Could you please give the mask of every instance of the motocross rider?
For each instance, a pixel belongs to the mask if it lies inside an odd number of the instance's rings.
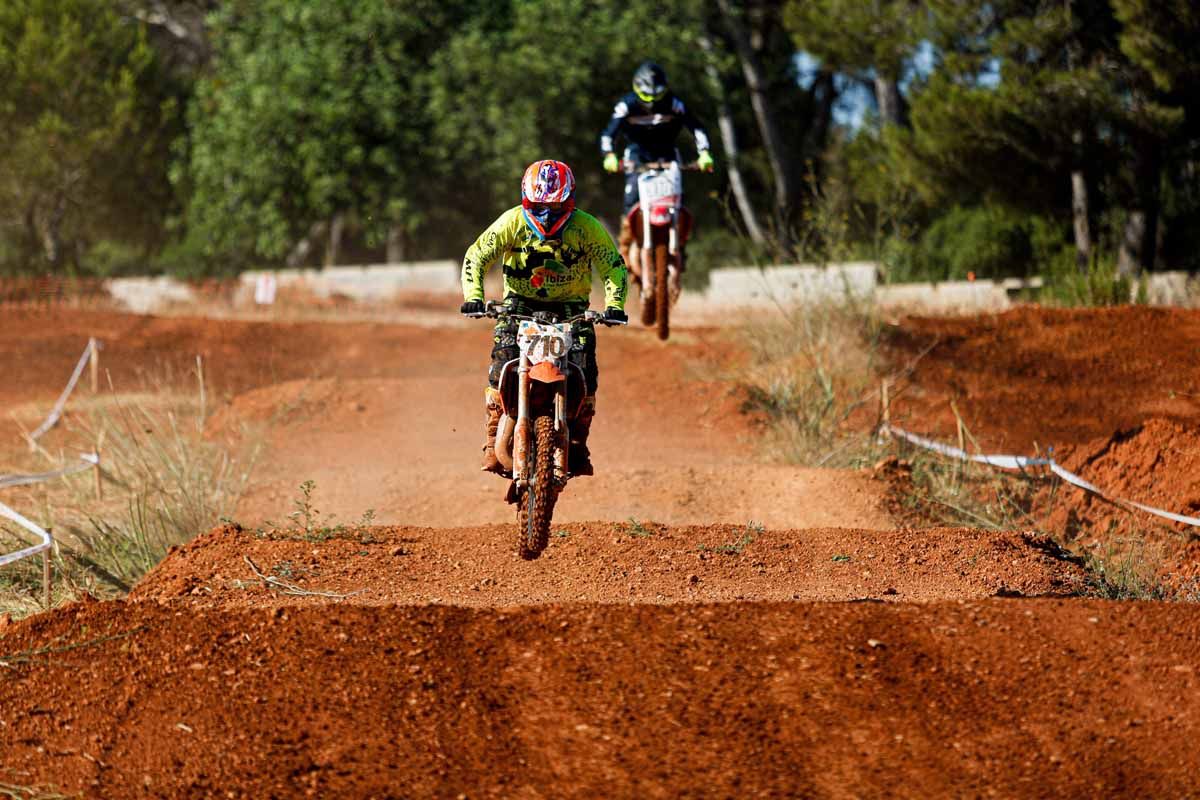
[[[622,133],[627,141],[624,157],[627,162],[679,161],[676,141],[683,127],[687,127],[693,136],[698,154],[697,165],[702,171],[711,172],[714,166],[708,135],[700,122],[686,107],[682,100],[669,90],[665,71],[658,64],[648,61],[641,64],[634,73],[632,84],[633,91],[625,95],[615,104],[610,121],[600,136],[600,148],[604,157],[603,166],[606,171],[614,173],[620,169],[620,162],[614,150],[614,139]],[[633,236],[628,215],[639,200],[636,170],[628,170],[624,190],[624,208],[618,240],[622,256],[627,259]]]
[[[463,303],[460,310],[465,316],[484,313],[484,276],[493,263],[501,260],[504,280],[504,304],[511,313],[529,315],[539,311],[552,312],[562,319],[582,313],[588,308],[594,268],[605,281],[605,322],[620,323],[628,321],[624,310],[627,288],[626,265],[611,237],[595,218],[575,207],[575,180],[569,167],[561,161],[541,160],[529,165],[522,178],[522,203],[501,214],[466,251],[462,268]],[[587,390],[582,407],[570,426],[569,471],[577,476],[594,474],[586,442],[594,414],[598,372],[595,357],[595,331],[591,323],[580,322],[568,359],[582,369]],[[494,453],[494,444],[502,411],[498,386],[504,364],[519,357],[515,322],[500,320],[495,327],[489,385],[485,391],[486,431],[481,470],[505,474]]]

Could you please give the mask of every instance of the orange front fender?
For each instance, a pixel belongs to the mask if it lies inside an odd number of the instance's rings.
[[[530,369],[529,374],[530,379],[545,383],[552,383],[565,381],[566,377],[554,364],[548,361],[545,361],[535,365]]]

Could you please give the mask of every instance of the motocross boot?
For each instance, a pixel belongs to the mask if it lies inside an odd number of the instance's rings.
[[[633,242],[633,235],[629,218],[627,215],[622,217],[620,230],[618,237],[618,248],[622,257],[628,268],[630,253],[630,248]],[[640,279],[638,273],[632,269],[629,269],[628,275],[631,282],[640,285]]]
[[[595,411],[595,395],[586,396],[577,415],[569,424],[570,438],[568,471],[575,476],[592,476],[594,472],[590,459],[590,452],[587,445],[588,438]]]
[[[495,455],[495,443],[502,410],[499,391],[489,386],[485,391],[486,409],[485,425],[486,429],[486,441],[482,448],[483,458],[481,470],[501,474],[505,474],[505,469]]]

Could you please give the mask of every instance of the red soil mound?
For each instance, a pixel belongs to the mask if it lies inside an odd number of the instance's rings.
[[[399,797],[1192,796],[1200,769],[1200,607],[1073,600],[991,601],[928,604],[741,604],[653,606],[575,605],[496,610],[431,607],[344,606],[204,611],[178,604],[124,603],[77,605],[6,627],[0,635],[0,756],[2,781],[98,797]]]
[[[724,525],[673,528],[652,524],[585,523],[556,526],[550,547],[537,563],[524,562],[515,555],[512,525],[451,529],[407,528],[366,528],[318,542],[303,538],[301,531],[277,532],[268,537],[230,527],[218,529],[173,552],[139,584],[130,598],[165,601],[187,596],[196,605],[230,607],[330,603],[329,593],[349,596],[344,601],[356,604],[420,604],[429,602],[488,607],[566,602],[613,603],[707,602],[733,600],[843,600],[872,599],[910,601],[985,597],[1004,594],[1065,595],[1079,588],[1083,572],[1044,541],[1027,534],[957,529],[874,531],[835,529],[779,531]],[[248,556],[258,570],[314,594],[293,595],[283,588],[268,589],[244,559]]]
[[[908,318],[890,339],[896,364],[907,364],[931,347],[916,363],[911,385],[902,387],[891,411],[894,423],[917,431],[950,437],[956,426],[949,402],[955,399],[967,425],[982,445],[1027,453],[1036,445],[1060,448],[1072,444],[1085,444],[1157,418],[1179,423],[1200,424],[1200,311],[1130,306],[1106,309],[1058,309],[1023,307],[999,315],[952,319]]]
[[[1086,444],[1068,448],[1055,456],[1063,466],[1116,497],[1190,516],[1200,516],[1200,428],[1154,418],[1145,424]],[[1042,499],[1052,509],[1047,521],[1050,528],[1072,536],[1082,531],[1104,531],[1117,527],[1128,527],[1133,520],[1144,526],[1167,526],[1186,533],[1195,530],[1190,526],[1140,512],[1133,512],[1067,486],[1062,486],[1050,500],[1049,492],[1043,492]]]

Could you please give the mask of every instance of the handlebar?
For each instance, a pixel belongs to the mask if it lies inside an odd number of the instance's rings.
[[[535,315],[528,315],[511,313],[502,302],[494,301],[487,301],[484,312],[464,315],[470,318],[484,318],[514,320],[524,320],[547,324]],[[608,320],[602,312],[587,309],[583,312],[561,321],[556,324],[572,324],[583,321],[611,326],[626,325],[625,321]]]
[[[701,171],[697,161],[685,162],[665,161],[643,162],[632,161],[627,159],[623,159],[618,162],[620,170],[639,172],[643,172],[653,170],[666,169],[676,163],[682,171]]]

